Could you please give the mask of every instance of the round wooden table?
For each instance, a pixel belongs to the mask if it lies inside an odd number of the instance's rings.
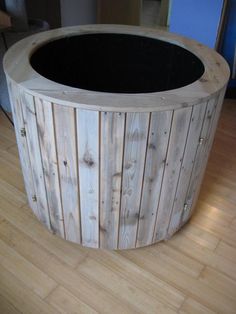
[[[51,30],[26,38],[12,46],[4,57],[4,66],[10,94],[19,153],[29,204],[38,219],[51,231],[68,240],[90,247],[112,249],[127,249],[145,246],[168,238],[184,225],[193,213],[213,140],[229,75],[228,65],[220,55],[199,43],[164,31],[125,26],[105,25],[89,25]]]

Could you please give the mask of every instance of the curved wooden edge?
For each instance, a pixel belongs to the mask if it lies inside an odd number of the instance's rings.
[[[89,247],[108,249],[128,249],[141,247],[153,244],[169,238],[182,227],[193,213],[203,175],[207,162],[220,112],[225,90],[221,90],[217,95],[208,101],[191,107],[168,111],[147,113],[122,113],[90,111],[63,106],[40,99],[26,93],[17,85],[8,81],[19,150],[29,203],[37,218],[50,230],[65,239]]]
[[[9,49],[4,58],[4,70],[8,79],[13,81],[30,94],[49,101],[55,103],[76,108],[100,111],[129,112],[145,112],[176,109],[191,106],[210,98],[226,85],[229,78],[230,71],[227,63],[217,52],[193,40],[188,39],[181,36],[160,30],[132,26],[112,25],[84,25],[80,26],[62,28],[40,33],[26,38],[17,43]],[[43,77],[33,70],[29,62],[29,58],[36,49],[47,42],[60,38],[77,34],[96,33],[119,33],[140,35],[158,39],[178,45],[188,50],[197,56],[204,63],[205,71],[201,78],[193,83],[181,88],[167,91],[153,93],[133,94],[126,94],[97,92],[74,88],[54,82]]]

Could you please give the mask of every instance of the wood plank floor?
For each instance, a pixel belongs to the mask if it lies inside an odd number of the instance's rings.
[[[213,148],[195,214],[189,223],[169,241],[141,249],[115,252],[87,249],[64,241],[46,231],[36,219],[27,205],[13,129],[3,114],[0,113],[0,314],[21,313],[31,314],[44,313],[159,313],[236,313],[236,101],[226,100],[224,105]]]

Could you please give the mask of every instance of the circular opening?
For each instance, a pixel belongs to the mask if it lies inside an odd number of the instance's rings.
[[[140,36],[124,34],[97,33],[95,34],[89,34],[72,36],[52,41],[42,46],[33,53],[30,60],[32,67],[41,75],[58,83],[82,89],[104,92],[125,93],[143,93],[164,91],[179,88],[187,85],[195,81],[201,77],[204,72],[204,67],[201,61],[194,54],[183,48],[173,44],[152,38]]]

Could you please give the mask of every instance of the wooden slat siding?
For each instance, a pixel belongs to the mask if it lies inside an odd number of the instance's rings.
[[[145,157],[146,153],[149,126],[150,114],[146,113],[127,113],[125,136],[125,141],[122,183],[122,191],[120,215],[119,238],[119,249],[123,249],[135,247],[136,241],[139,216],[142,187],[142,183],[144,172]]]
[[[169,221],[174,200],[181,166],[188,132],[190,123],[190,120],[192,112],[192,108],[186,108],[184,109],[180,109],[175,111],[173,117],[167,155],[164,173],[161,190],[160,198],[158,207],[154,232],[153,237],[153,242],[158,241],[164,239],[166,235]]]
[[[181,225],[187,220],[190,214],[193,202],[193,199],[197,188],[199,184],[200,175],[205,162],[205,151],[209,136],[210,136],[211,126],[213,122],[215,113],[216,112],[217,98],[212,98],[214,99],[210,99],[207,105],[207,110],[204,121],[203,127],[201,133],[200,138],[204,139],[203,140],[202,144],[199,144],[197,151],[195,160],[191,175],[191,176],[185,200],[185,203],[187,206],[186,210],[183,211],[181,219]]]
[[[207,102],[193,107],[193,111],[191,119],[190,126],[183,160],[177,189],[175,197],[171,216],[168,229],[168,235],[170,236],[176,231],[177,231],[180,226],[180,222],[182,213],[184,207],[185,199],[193,167],[197,149],[198,148],[200,135],[202,128],[207,106]]]
[[[21,92],[21,102],[23,117],[24,122],[26,131],[29,156],[31,164],[33,181],[35,189],[36,202],[38,207],[39,217],[38,217],[41,222],[50,229],[50,221],[46,190],[45,186],[45,182],[43,173],[43,169],[42,160],[39,141],[36,118],[36,114],[34,100],[34,96]]]
[[[121,185],[123,154],[124,129],[125,125],[125,114],[123,113],[101,112],[101,151],[100,166],[101,172],[100,181],[100,247],[112,249],[116,249],[118,245],[119,211],[120,213]]]
[[[33,181],[32,170],[29,155],[28,147],[27,142],[27,138],[21,135],[21,129],[25,127],[21,108],[19,88],[15,86],[16,85],[8,80],[8,85],[10,101],[11,102],[12,114],[14,122],[15,133],[16,137],[19,155],[25,187],[29,204],[37,218],[40,218],[40,214],[38,210],[38,206],[36,202],[33,201],[33,197],[36,193]]]
[[[56,140],[58,159],[58,163],[60,178],[61,193],[63,213],[64,218],[65,236],[66,239],[77,243],[81,242],[79,202],[78,188],[77,153],[77,141],[76,130],[75,109],[72,108],[54,104],[54,108],[55,130]]]
[[[173,115],[173,111],[165,111],[163,112],[155,112],[151,114],[150,129],[149,134],[147,154],[145,165],[145,171],[142,196],[140,215],[137,238],[136,247],[139,247],[150,244],[152,241],[155,223],[155,220],[161,188],[161,184],[165,165],[165,161],[167,153],[168,142],[170,133],[170,128]]]
[[[182,225],[190,217],[193,211],[197,201],[201,186],[201,183],[203,179],[208,161],[209,155],[212,147],[219,118],[225,94],[226,88],[223,88],[219,94],[218,98],[216,98],[215,105],[214,118],[210,127],[210,129],[208,132],[208,136],[206,141],[206,145],[204,150],[204,154],[201,171],[196,188],[195,187],[195,192],[193,196],[192,204],[188,211],[187,211],[183,217],[182,221]]]
[[[65,235],[64,230],[63,216],[62,209],[59,183],[58,164],[54,132],[55,132],[54,126],[53,115],[52,103],[35,98],[35,103],[37,123],[43,167],[48,203],[51,226],[52,231],[64,238]]]
[[[86,246],[95,248],[99,247],[99,112],[77,109],[76,112],[78,143],[78,151],[79,173],[80,199],[80,205],[82,233],[82,244]]]

